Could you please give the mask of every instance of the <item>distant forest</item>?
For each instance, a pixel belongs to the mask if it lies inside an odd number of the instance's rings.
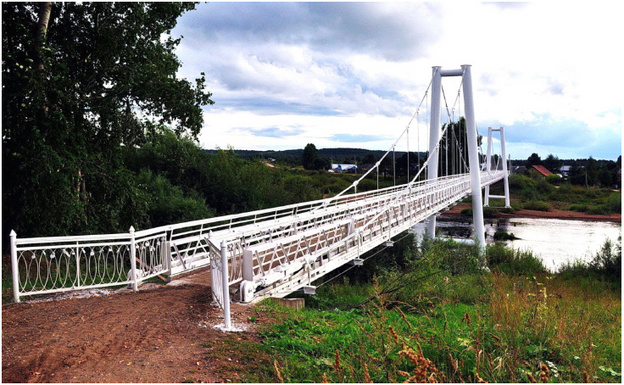
[[[368,163],[372,156],[375,161],[381,158],[385,153],[385,151],[379,150],[372,150],[357,148],[326,148],[322,149],[318,149],[318,156],[328,160],[332,163],[349,163],[357,164]],[[244,159],[267,159],[271,158],[295,166],[302,165],[302,159],[304,148],[300,149],[294,149],[277,151],[273,150],[262,151],[246,150],[233,150],[235,154]],[[397,159],[404,156],[407,152],[403,151],[397,151],[395,155]],[[218,150],[205,150],[210,153],[216,153]],[[426,153],[421,153],[422,157]]]

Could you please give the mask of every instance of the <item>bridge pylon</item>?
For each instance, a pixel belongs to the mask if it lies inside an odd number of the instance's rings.
[[[460,69],[444,70],[439,66],[433,66],[431,98],[430,135],[429,151],[431,155],[431,160],[428,168],[427,179],[432,181],[438,178],[438,166],[440,135],[441,87],[442,77],[461,76],[465,109],[465,120],[467,136],[468,157],[470,174],[475,241],[479,246],[482,256],[485,252],[485,230],[483,214],[483,206],[481,192],[480,164],[478,151],[477,134],[472,86],[471,65],[462,65]],[[427,234],[435,238],[436,219],[435,214],[428,217],[427,228]]]
[[[502,196],[490,194],[490,187],[488,184],[485,188],[484,199],[484,205],[485,207],[489,206],[489,198],[505,199],[505,208],[510,208],[509,182],[508,179],[509,172],[507,162],[507,156],[505,148],[505,136],[503,127],[496,128],[488,127],[488,136],[486,168],[487,173],[492,171],[492,149],[493,141],[492,134],[495,132],[499,132],[500,136],[502,163],[502,167],[504,174],[504,195]],[[498,170],[499,165],[497,164],[493,166]]]

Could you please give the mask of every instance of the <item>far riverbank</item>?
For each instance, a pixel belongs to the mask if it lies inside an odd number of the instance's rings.
[[[555,209],[551,209],[548,211],[542,211],[521,209],[516,211],[513,213],[506,213],[498,212],[498,218],[537,218],[560,219],[591,221],[601,221],[621,223],[621,214],[608,214],[604,215],[596,214],[590,214],[582,212]],[[465,216],[461,214],[461,210],[472,208],[472,205],[468,203],[460,203],[448,210],[441,213],[441,217],[452,217]]]

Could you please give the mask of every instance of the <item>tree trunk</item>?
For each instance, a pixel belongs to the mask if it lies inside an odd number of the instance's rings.
[[[51,2],[45,2],[40,5],[38,16],[39,17],[35,45],[35,78],[38,84],[38,91],[41,93],[43,104],[37,111],[37,119],[39,120],[41,133],[43,138],[47,137],[48,130],[44,128],[47,126],[48,115],[49,110],[47,94],[43,85],[45,80],[43,55],[42,52],[46,39],[52,4]]]
[[[41,57],[41,53],[46,37],[51,12],[52,2],[43,2],[40,7],[38,15],[39,17],[36,40],[36,53],[37,67],[39,71],[43,70],[44,65]]]

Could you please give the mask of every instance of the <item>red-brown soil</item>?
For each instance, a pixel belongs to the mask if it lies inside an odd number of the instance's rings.
[[[500,218],[514,218],[518,217],[531,218],[541,218],[562,219],[577,220],[598,221],[621,222],[621,214],[611,214],[605,215],[589,214],[581,212],[570,211],[555,209],[551,209],[547,211],[527,210],[523,209],[512,213],[514,214],[499,213]],[[461,211],[467,208],[471,208],[471,204],[461,203],[442,213],[443,216],[457,216],[461,215]]]
[[[108,295],[2,305],[2,382],[104,382],[108,383],[133,382],[241,382],[239,370],[254,363],[255,358],[246,356],[244,360],[230,352],[227,345],[233,338],[238,341],[259,341],[255,328],[258,322],[267,322],[264,315],[248,305],[232,303],[232,319],[236,326],[243,326],[248,330],[237,333],[225,333],[213,326],[223,323],[221,310],[212,306],[210,287],[205,285],[209,274],[205,271],[167,285],[147,284],[137,292],[118,292]],[[247,321],[251,316],[255,317],[253,323]]]

